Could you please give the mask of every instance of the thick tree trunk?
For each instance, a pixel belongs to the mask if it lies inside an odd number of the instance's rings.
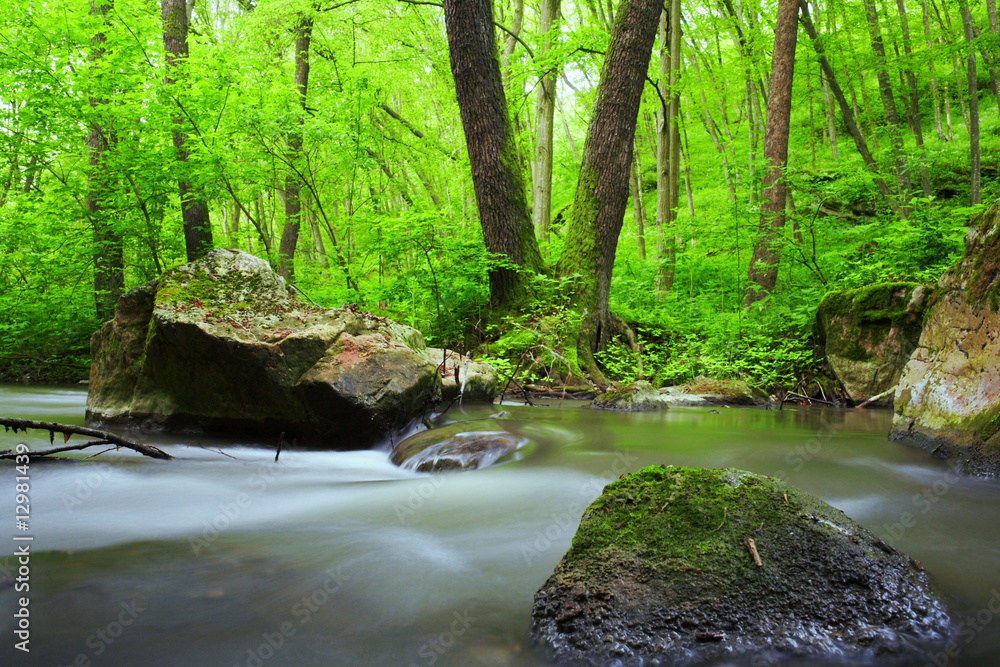
[[[504,257],[515,266],[538,272],[544,270],[526,199],[524,175],[519,163],[516,141],[503,87],[494,34],[491,0],[444,0],[444,11],[451,67],[469,156],[472,177],[485,244],[490,252]],[[502,310],[515,305],[523,294],[526,277],[515,268],[496,266],[489,273],[491,308]]]
[[[970,140],[971,196],[970,204],[975,205],[981,203],[981,188],[979,112],[976,57],[973,45],[974,35],[972,18],[968,6],[967,0],[960,0],[960,8],[962,17],[965,41],[968,47],[967,91],[969,99],[969,136]]]
[[[181,176],[178,181],[187,259],[193,261],[202,257],[213,248],[212,232],[208,205],[201,188],[194,184],[185,176]],[[173,72],[188,56],[188,29],[189,15],[185,0],[162,0],[161,9],[163,40],[166,56],[167,74],[164,81],[169,88],[174,85]],[[183,172],[187,172],[190,152],[187,146],[187,135],[182,128],[185,121],[181,114],[176,114],[173,119],[173,142],[177,160]]]
[[[764,177],[759,232],[748,271],[748,288],[744,298],[745,304],[749,305],[769,295],[775,288],[781,252],[781,241],[785,223],[786,189],[783,171],[787,165],[792,90],[797,32],[798,0],[780,0],[775,31],[775,43],[772,60],[764,149],[767,170]]]
[[[799,19],[811,42],[831,90],[840,107],[844,122],[867,168],[873,175],[873,179],[886,203],[897,209],[888,186],[878,173],[877,165],[858,127],[853,113],[835,77],[822,45],[810,17],[806,0],[800,0],[800,12]]]
[[[536,140],[534,162],[533,195],[533,224],[538,233],[542,243],[547,243],[551,216],[551,193],[553,158],[552,153],[556,86],[558,71],[554,68],[542,75],[537,92],[536,121]],[[559,11],[559,0],[541,0],[539,24],[539,32],[545,36],[552,30]],[[539,56],[544,57],[552,48],[553,38],[549,36],[544,38]]]
[[[608,300],[617,243],[628,198],[629,178],[639,104],[662,6],[661,0],[623,0],[619,8],[597,91],[563,252],[559,262],[559,275],[574,276],[574,301],[578,309],[587,313],[578,351],[602,349],[611,338],[611,322]]]
[[[297,91],[299,112],[297,123],[298,127],[288,135],[286,159],[289,170],[285,177],[284,198],[284,224],[278,248],[278,273],[290,282],[295,283],[294,262],[301,222],[301,187],[300,164],[303,142],[302,129],[306,109],[310,66],[309,59],[313,21],[311,17],[300,14],[296,26],[294,85]]]
[[[122,235],[115,227],[110,211],[105,208],[105,202],[112,198],[113,180],[108,168],[108,157],[114,138],[114,129],[100,122],[101,109],[108,104],[107,100],[93,93],[88,100],[94,117],[90,123],[86,142],[88,149],[87,195],[85,205],[93,233],[94,248],[93,252],[94,300],[98,320],[103,321],[113,318],[115,305],[124,290],[124,252]],[[106,52],[106,36],[103,31],[95,34],[91,41],[90,62],[96,69]],[[90,16],[100,15],[104,26],[109,25],[107,17],[113,6],[112,0],[102,4],[91,3]]]

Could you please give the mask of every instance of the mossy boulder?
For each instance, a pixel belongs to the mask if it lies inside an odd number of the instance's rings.
[[[92,359],[87,416],[89,421],[132,424],[155,428],[272,434],[330,447],[360,447],[370,445],[419,416],[441,399],[441,376],[419,331],[351,307],[323,310],[295,297],[265,261],[240,251],[218,249],[201,260],[169,270],[155,281],[126,293],[117,304],[115,317],[92,337]]]
[[[965,239],[964,256],[940,278],[935,302],[927,317],[919,342],[903,371],[895,398],[892,437],[905,439],[937,450],[940,456],[956,456],[971,472],[994,475],[1000,472],[1000,295],[1000,202],[995,202],[973,220]]]
[[[422,472],[462,471],[484,468],[509,459],[527,440],[510,432],[503,427],[503,420],[487,419],[455,423],[421,432],[411,436],[395,445],[390,456],[392,463],[401,467]]]
[[[639,380],[630,385],[614,388],[596,397],[589,406],[594,409],[633,412],[667,409],[668,405],[657,393],[648,382]]]
[[[749,386],[745,381],[739,380],[699,376],[685,384],[662,388],[658,390],[659,399],[672,406],[747,406],[765,404],[768,399],[766,394]]]
[[[798,656],[910,662],[921,656],[920,650],[944,642],[952,633],[949,616],[920,566],[822,500],[775,479],[741,471],[650,466],[612,482],[586,510],[569,550],[535,596],[530,633],[561,664],[694,664],[727,658],[740,660],[740,664]]]
[[[860,403],[888,391],[898,384],[903,369],[917,345],[923,325],[925,311],[932,298],[933,290],[920,284],[904,282],[878,284],[856,289],[828,293],[818,306],[814,330],[817,344],[830,369],[853,402]],[[887,406],[892,404],[893,397],[891,393],[872,403]]]

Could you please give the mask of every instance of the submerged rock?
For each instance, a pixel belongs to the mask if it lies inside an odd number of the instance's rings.
[[[486,419],[455,423],[421,432],[406,438],[394,447],[390,456],[392,463],[401,467],[422,472],[462,471],[484,468],[506,460],[528,441],[504,429],[501,420]]]
[[[818,306],[814,332],[817,343],[825,356],[828,366],[853,402],[860,403],[889,390],[898,384],[903,369],[917,345],[923,325],[923,315],[934,291],[917,283],[883,283],[862,288],[828,293]],[[891,405],[894,397],[891,393],[872,403],[886,406]]]
[[[905,439],[936,450],[941,457],[956,456],[971,472],[996,475],[1000,470],[1000,207],[995,203],[973,221],[965,240],[966,249],[962,259],[939,279],[935,302],[927,315],[918,346],[904,368],[895,397],[892,437]]]
[[[117,304],[115,318],[105,324],[91,340],[92,362],[87,414],[88,421],[137,424],[147,427],[280,434],[333,447],[364,447],[400,428],[440,400],[441,378],[419,331],[350,307],[334,309],[317,308],[294,297],[265,261],[240,251],[219,249],[200,260],[165,272],[158,280],[128,292]]]
[[[777,480],[737,470],[714,470],[649,466],[609,484],[584,514],[569,551],[536,594],[532,613],[531,636],[549,649],[556,661],[574,664],[694,664],[726,658],[750,660],[806,656],[906,662],[922,657],[921,649],[944,642],[953,632],[943,602],[934,594],[921,567],[823,501]]]

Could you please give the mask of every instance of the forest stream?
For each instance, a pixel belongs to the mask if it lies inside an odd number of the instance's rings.
[[[825,500],[921,563],[947,600],[960,626],[959,653],[946,664],[1000,665],[1000,591],[1000,483],[961,476],[924,452],[887,440],[892,415],[888,410],[826,409],[785,406],[785,410],[676,408],[659,413],[616,413],[583,409],[582,403],[552,400],[541,406],[506,405],[517,433],[529,440],[517,460],[480,471],[430,476],[401,469],[388,462],[388,446],[363,452],[284,450],[275,464],[275,444],[178,435],[132,434],[177,456],[177,461],[154,461],[125,450],[78,462],[32,461],[30,467],[30,576],[31,654],[15,651],[13,611],[20,595],[9,582],[0,591],[0,663],[42,665],[185,665],[484,666],[549,664],[526,639],[533,596],[567,549],[584,508],[618,475],[652,464],[739,468],[781,478]],[[86,389],[0,385],[0,415],[83,425]],[[8,547],[15,534],[13,466],[3,465],[0,481],[0,520]],[[25,441],[37,448],[47,444],[47,433],[0,433],[0,450]],[[450,409],[451,419],[483,418],[501,408],[485,405]],[[927,665],[943,664],[944,656],[927,656]]]

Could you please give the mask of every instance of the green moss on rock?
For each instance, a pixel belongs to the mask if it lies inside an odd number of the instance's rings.
[[[694,663],[735,656],[848,655],[857,658],[912,659],[920,646],[946,640],[951,624],[942,602],[933,592],[919,566],[823,501],[777,480],[742,471],[663,467],[647,467],[609,484],[585,512],[569,551],[536,595],[532,618],[531,636],[549,648],[557,660],[592,665],[619,658],[627,664],[644,664],[642,660]]]

